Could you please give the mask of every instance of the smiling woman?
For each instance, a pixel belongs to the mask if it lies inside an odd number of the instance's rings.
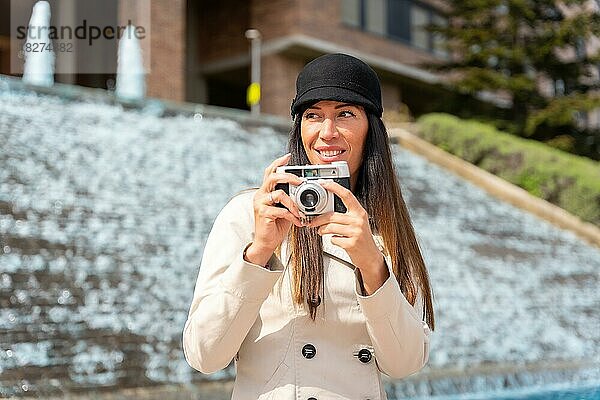
[[[419,371],[428,362],[430,335],[434,327],[432,296],[428,275],[393,166],[387,132],[381,119],[382,113],[380,84],[376,73],[360,59],[344,54],[327,54],[308,63],[298,76],[291,112],[294,120],[288,143],[289,153],[273,161],[265,170],[261,187],[235,195],[218,215],[207,241],[193,299],[183,333],[183,348],[188,363],[201,372],[210,373],[226,367],[234,358],[237,374],[232,399],[386,399],[380,372],[397,379]],[[316,216],[308,224],[303,220],[297,206],[284,190],[275,190],[277,183],[300,185],[305,181],[294,174],[276,171],[283,165],[329,164],[336,161],[347,161],[350,177],[350,189],[330,180],[319,182],[325,190],[338,196],[347,212],[330,212]]]

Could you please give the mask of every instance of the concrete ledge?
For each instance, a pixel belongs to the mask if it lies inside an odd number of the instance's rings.
[[[195,383],[183,384],[172,384],[120,389],[115,390],[114,388],[102,391],[101,389],[91,389],[88,391],[66,393],[59,395],[31,397],[14,397],[14,399],[25,400],[38,400],[42,398],[45,400],[231,400],[234,380],[225,380],[223,381],[204,381]]]
[[[484,365],[468,368],[455,368],[427,369],[400,380],[394,380],[382,374],[385,387],[397,393],[398,399],[408,397],[402,391],[409,393],[416,387],[431,386],[443,381],[449,388],[460,390],[460,393],[475,393],[481,390],[481,382],[502,382],[502,389],[514,389],[530,385],[532,379],[552,377],[555,383],[585,382],[581,380],[597,382],[598,360],[554,360],[552,361],[541,361],[519,365],[513,363]],[[43,398],[45,400],[230,400],[232,393],[234,380],[219,380],[217,381],[199,381],[194,383],[158,385],[121,389],[108,388],[104,390],[98,388],[87,390],[81,389],[77,392],[69,392],[48,396],[43,394],[36,397],[12,397],[21,400],[35,400]],[[512,383],[504,388],[504,381]],[[490,385],[489,390],[495,389]]]
[[[475,184],[494,196],[515,206],[525,210],[555,225],[560,228],[570,230],[591,244],[600,247],[600,228],[588,222],[545,200],[532,195],[525,190],[437,147],[411,133],[405,128],[392,125],[388,128],[390,140],[415,153],[423,156],[432,162]]]
[[[478,365],[474,367],[459,368],[455,367],[448,367],[436,369],[431,369],[427,368],[411,376],[402,379],[402,382],[434,381],[451,378],[465,378],[482,376],[533,373],[545,373],[558,371],[567,373],[590,369],[598,368],[598,361],[591,359],[577,359],[575,360],[556,360],[527,362],[519,364],[513,362],[509,363],[497,363]],[[391,379],[387,376],[383,376],[384,381],[392,383],[400,381]]]
[[[157,116],[187,115],[192,116],[198,114],[209,117],[230,119],[248,126],[267,126],[287,134],[292,126],[291,119],[279,116],[267,114],[253,115],[249,111],[224,107],[147,97],[137,100],[119,99],[113,91],[97,88],[92,88],[68,84],[56,83],[51,87],[46,87],[27,84],[22,82],[20,78],[0,74],[0,90],[6,89],[16,91],[24,91],[53,96],[72,101],[91,101],[114,105],[119,105],[126,109],[149,110]]]

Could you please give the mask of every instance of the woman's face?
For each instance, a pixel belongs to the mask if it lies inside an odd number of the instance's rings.
[[[336,161],[346,161],[348,164],[352,182],[355,182],[362,159],[363,150],[368,130],[368,122],[366,113],[362,106],[335,101],[323,100],[311,106],[303,113],[301,121],[301,134],[303,145],[311,164],[324,164]]]

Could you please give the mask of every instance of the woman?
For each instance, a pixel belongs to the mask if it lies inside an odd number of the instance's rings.
[[[394,170],[386,131],[381,119],[382,112],[380,84],[377,75],[367,64],[349,55],[327,54],[308,63],[298,76],[295,96],[291,109],[294,122],[288,145],[290,153],[273,161],[265,170],[262,187],[235,195],[218,215],[207,241],[183,337],[185,358],[192,367],[204,373],[211,373],[224,368],[235,358],[237,373],[232,399],[386,399],[380,371],[394,378],[401,378],[420,370],[428,361],[430,328],[434,328],[432,297],[428,276]],[[274,190],[276,183],[301,184],[301,179],[294,174],[276,172],[277,167],[285,165],[323,164],[342,160],[348,162],[351,178],[351,191],[332,181],[323,181],[323,187],[341,198],[348,211],[322,214],[307,222],[289,196],[281,190]]]

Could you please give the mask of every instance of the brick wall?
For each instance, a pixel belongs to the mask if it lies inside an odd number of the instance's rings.
[[[244,36],[244,31],[250,27],[260,29],[264,42],[292,34],[301,34],[328,41],[340,46],[386,58],[409,65],[415,65],[420,62],[434,59],[428,52],[410,47],[400,42],[344,25],[341,20],[341,2],[337,0],[324,2],[319,0],[258,0],[240,3],[232,0],[220,1],[218,7],[203,7],[203,40],[200,40],[201,46],[202,61],[207,62],[239,55],[247,51],[249,45]]]
[[[222,0],[218,2],[203,0],[198,8],[198,13],[190,23],[197,23],[200,37],[197,44],[198,58],[199,63],[204,63],[242,54],[249,51],[249,44],[244,34],[250,26],[249,13],[250,1],[227,0]]]
[[[428,52],[413,48],[380,35],[370,33],[344,25],[341,20],[341,0],[324,2],[316,0],[304,0],[299,8],[299,19],[297,25],[301,33],[332,42],[338,45],[376,56],[382,57],[408,65],[416,65],[421,62],[435,60]]]
[[[398,111],[400,108],[402,102],[401,97],[401,93],[398,85],[393,84],[382,79],[381,85],[382,93],[382,101],[384,109],[384,112],[389,111]]]
[[[273,40],[295,34],[299,34],[330,42],[337,46],[415,66],[420,62],[434,60],[430,54],[384,37],[343,25],[341,19],[341,1],[297,0],[256,0],[245,2],[226,0],[215,3],[203,0],[198,8],[197,15],[189,15],[192,24],[197,24],[198,38],[192,51],[187,51],[200,66],[218,61],[231,60],[246,56],[249,50],[249,43],[243,34],[247,28],[260,29],[265,45]],[[185,98],[185,40],[176,38],[185,38],[185,1],[178,0],[168,3],[164,0],[154,0],[152,10],[152,74],[149,78],[149,95],[177,99]],[[319,53],[309,49],[297,49],[279,54],[267,54],[262,57],[262,97],[261,112],[288,116],[290,102],[294,94],[295,79],[304,64]],[[389,80],[384,89],[384,106],[395,108],[399,102],[399,91]]]
[[[327,41],[343,48],[354,49],[359,52],[388,59],[405,64],[415,66],[422,62],[434,60],[433,55],[378,35],[369,33],[344,25],[341,20],[341,1],[295,0],[277,0],[273,1],[257,0],[252,3],[251,18],[254,27],[260,30],[265,42],[288,35],[299,34]],[[263,90],[262,112],[289,116],[289,104],[294,94],[295,77],[308,60],[317,55],[308,53],[296,56],[290,54],[273,56],[264,56],[262,60],[263,68],[262,80]],[[397,109],[400,104],[400,91],[397,83],[382,79],[382,94],[384,106],[388,110]]]
[[[290,0],[256,0],[252,2],[251,15],[251,22],[255,28],[259,29],[263,36],[263,40],[266,41],[302,31],[299,25],[300,21],[300,9],[303,8],[305,3],[308,7],[312,1]]]
[[[270,55],[262,57],[261,76],[262,87],[261,112],[290,117],[290,111],[291,101],[295,93],[295,82],[298,72],[304,67],[304,60],[282,56],[284,55]]]
[[[151,42],[150,73],[147,77],[147,95],[149,96],[181,101],[185,100],[185,85],[186,73],[185,69],[186,55],[186,39],[185,35],[186,9],[186,0],[151,0]]]

